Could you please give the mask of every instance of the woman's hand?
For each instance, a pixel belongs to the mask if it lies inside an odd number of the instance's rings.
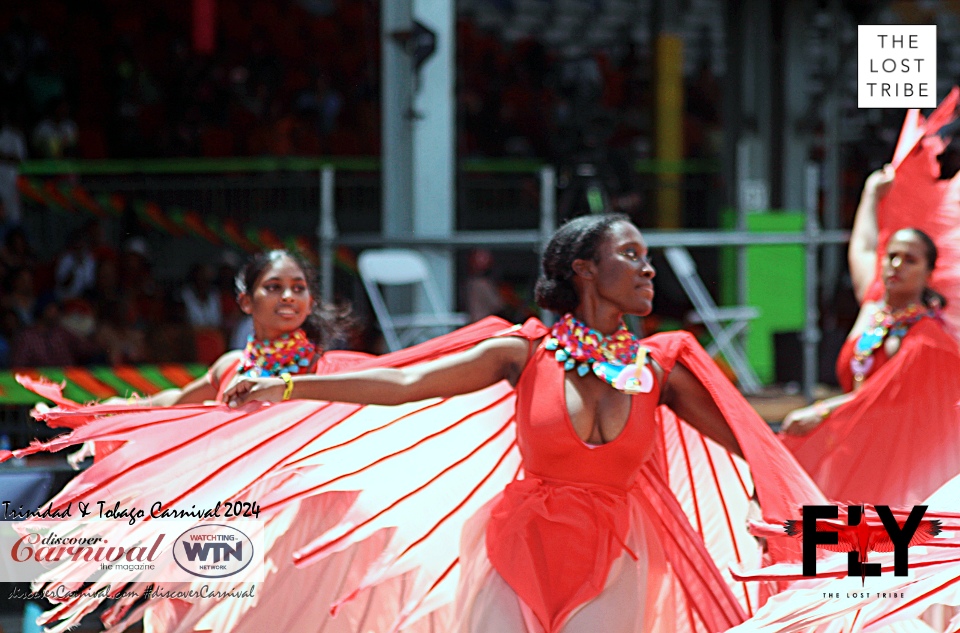
[[[751,523],[763,523],[763,515],[762,510],[755,492],[749,501],[746,522],[749,532],[749,527]],[[753,536],[762,551],[766,552],[768,548],[766,538],[763,537]]]
[[[887,163],[882,169],[877,170],[870,174],[866,180],[864,187],[864,193],[873,193],[878,199],[885,196],[893,182],[895,174],[893,167]]]
[[[821,410],[811,406],[807,406],[790,412],[785,418],[779,431],[783,434],[797,436],[805,435],[811,432],[820,425],[824,418],[821,413]]]
[[[228,389],[224,395],[224,402],[231,407],[237,407],[251,400],[257,400],[267,402],[282,402],[285,385],[283,379],[271,377],[264,378],[243,378]]]

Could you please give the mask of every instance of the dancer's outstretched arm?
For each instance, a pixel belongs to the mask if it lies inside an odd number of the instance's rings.
[[[784,419],[780,428],[781,433],[798,436],[808,434],[818,427],[830,414],[836,408],[854,399],[855,391],[816,402],[812,405],[791,411]]]
[[[211,380],[211,373],[216,380],[227,367],[238,360],[241,354],[237,351],[232,351],[226,353],[211,366],[210,372],[194,380],[181,388],[172,388],[164,390],[152,395],[136,399],[117,397],[106,399],[102,404],[129,404],[139,406],[169,406],[177,404],[196,404],[211,401],[216,399],[218,391]]]
[[[177,393],[172,390],[158,393],[151,397],[151,404],[157,406],[165,406],[175,404],[194,404],[213,400],[217,398],[218,389],[216,385],[227,370],[242,359],[242,352],[238,350],[233,350],[226,353],[214,362],[208,374],[204,375],[185,386]]]
[[[432,361],[403,368],[378,368],[333,375],[300,375],[292,377],[293,385],[292,398],[350,402],[361,404],[394,405],[436,397],[450,397],[479,390],[504,379],[515,382],[526,362],[529,351],[528,340],[516,337],[498,337],[483,342],[469,350]],[[286,385],[282,378],[266,378],[244,378],[225,392],[224,401],[234,407],[250,400],[282,401]]]

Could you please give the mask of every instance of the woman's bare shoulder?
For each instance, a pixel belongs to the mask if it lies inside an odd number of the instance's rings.
[[[499,364],[502,368],[502,374],[512,385],[516,385],[528,362],[542,339],[530,339],[520,336],[501,336],[489,339],[480,344],[478,348],[486,348],[487,352],[497,355]]]
[[[243,350],[232,350],[225,353],[211,365],[210,374],[218,381],[231,366],[241,361],[243,354]]]
[[[479,344],[478,347],[500,355],[506,361],[520,366],[524,366],[528,357],[532,354],[532,350],[536,348],[539,340],[530,340],[526,338],[518,336],[498,336],[487,340]]]

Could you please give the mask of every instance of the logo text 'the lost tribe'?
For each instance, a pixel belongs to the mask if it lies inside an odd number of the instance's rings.
[[[847,507],[846,523],[838,522],[839,508],[835,505],[804,505],[802,513],[802,521],[790,520],[785,522],[785,533],[802,540],[803,576],[816,576],[816,548],[848,553],[848,576],[881,576],[881,564],[867,562],[868,552],[894,552],[894,575],[905,576],[908,572],[908,548],[913,545],[921,545],[941,532],[939,520],[922,520],[928,506],[914,506],[906,520],[900,525],[888,505],[873,506],[883,525],[870,525],[864,517],[865,508],[861,505]]]

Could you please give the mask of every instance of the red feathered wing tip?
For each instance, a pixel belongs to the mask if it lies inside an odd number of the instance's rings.
[[[42,397],[55,403],[62,408],[71,409],[79,408],[79,404],[64,397],[62,392],[66,384],[65,381],[59,384],[42,377],[34,378],[24,374],[17,374],[16,377],[17,382],[27,389]]]
[[[922,520],[909,543],[909,547],[921,545],[934,538],[942,532],[941,523],[939,520]],[[870,550],[878,552],[890,552],[894,551],[894,545],[888,534],[885,533],[870,544]]]
[[[817,544],[817,548],[838,552],[857,551],[859,544],[854,534],[856,527],[840,526],[824,521],[818,521],[821,532],[834,531],[838,533],[838,544]],[[940,520],[922,520],[907,547],[920,546],[938,535],[943,531]],[[877,552],[893,552],[895,548],[894,543],[884,528],[880,526],[870,526],[870,541],[868,549]],[[803,536],[802,520],[786,520],[784,524],[784,532],[788,535],[801,540]]]
[[[936,243],[939,252],[936,267],[929,286],[947,299],[942,315],[948,331],[960,341],[960,176],[954,175],[950,181],[940,179],[940,168],[937,158],[943,151],[949,138],[940,137],[940,131],[960,118],[957,106],[960,101],[960,88],[954,87],[931,115],[926,119],[916,110],[908,110],[892,161],[897,175],[889,191],[880,202],[877,212],[878,238],[874,278],[867,291],[865,301],[878,300],[884,293],[881,271],[887,241],[896,230],[909,227],[922,230]]]
[[[818,532],[835,532],[838,536],[838,542],[834,544],[817,543],[816,547],[824,550],[841,553],[852,551],[856,551],[859,549],[856,535],[851,533],[855,529],[844,525],[835,524],[823,519],[818,521]],[[784,533],[801,541],[803,537],[803,526],[801,520],[789,520],[784,523]]]

